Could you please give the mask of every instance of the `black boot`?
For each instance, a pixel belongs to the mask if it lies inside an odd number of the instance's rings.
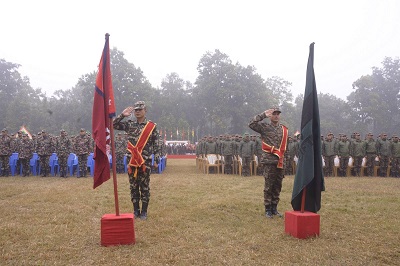
[[[142,202],[142,210],[140,215],[140,219],[142,220],[146,220],[147,218],[147,214],[148,202]]]
[[[135,219],[139,218],[140,214],[140,211],[139,202],[136,202],[133,204],[134,208],[134,217]]]
[[[271,210],[272,214],[277,216],[281,218],[283,217],[277,210],[277,204],[272,204],[272,208]]]
[[[271,210],[271,206],[269,205],[265,205],[265,216],[268,218],[272,219],[273,217],[272,211]]]

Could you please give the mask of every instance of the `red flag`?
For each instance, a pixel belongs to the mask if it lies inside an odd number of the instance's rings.
[[[111,74],[110,63],[109,36],[110,35],[106,34],[106,40],[101,59],[99,64],[94,93],[93,111],[92,118],[92,135],[95,142],[94,158],[95,162],[94,177],[94,182],[93,189],[110,179],[110,166],[106,146],[110,144],[110,125],[111,119],[115,114],[115,108]]]

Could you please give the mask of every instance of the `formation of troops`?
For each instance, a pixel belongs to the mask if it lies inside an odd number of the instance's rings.
[[[378,171],[377,175],[383,177],[387,176],[396,177],[400,177],[400,144],[398,135],[393,135],[389,138],[386,133],[381,133],[375,140],[372,133],[366,134],[365,138],[361,140],[361,134],[356,132],[347,137],[347,134],[340,134],[336,138],[332,132],[325,136],[321,136],[321,140],[322,154],[324,162],[324,176],[335,176],[335,165],[337,165],[337,176],[374,176],[374,168],[377,167]],[[258,160],[256,165],[260,166],[258,158],[261,158],[262,148],[261,139],[259,135],[250,135],[246,133],[242,136],[237,134],[233,135],[228,134],[217,136],[206,136],[201,139],[196,147],[196,155],[199,157],[209,154],[216,154],[224,158],[225,168],[225,174],[232,174],[233,172],[231,168],[233,160],[242,159],[242,176],[250,176],[250,164],[252,160]],[[287,149],[285,153],[285,175],[291,175],[295,174],[295,167],[298,154],[300,138],[300,134],[292,137],[288,137]],[[260,173],[261,167],[256,168],[257,175],[263,175]],[[351,173],[347,172],[349,164],[351,167]]]
[[[389,138],[387,133],[382,133],[375,139],[373,133],[367,133],[363,140],[360,133],[354,132],[349,137],[345,134],[339,134],[338,138],[334,137],[333,133],[329,133],[325,138],[321,135],[322,153],[325,163],[325,176],[333,176],[334,162],[335,158],[339,158],[338,176],[345,176],[349,175],[358,176],[375,176],[374,169],[376,166],[378,170],[377,175],[384,177],[388,176],[395,177],[400,177],[400,145],[399,138],[395,133]],[[349,164],[352,168],[352,173],[347,172]],[[390,165],[390,173],[388,170]]]
[[[28,176],[31,174],[30,169],[30,160],[35,152],[39,157],[39,164],[41,175],[44,177],[48,176],[50,171],[49,161],[50,157],[53,153],[57,153],[59,168],[59,175],[62,177],[67,177],[67,161],[70,153],[74,153],[78,156],[79,168],[79,177],[86,177],[87,172],[87,168],[86,164],[88,155],[93,152],[94,142],[89,133],[82,128],[78,135],[69,136],[65,130],[61,130],[58,136],[52,135],[43,130],[29,138],[28,134],[24,133],[20,131],[15,134],[9,134],[7,129],[2,129],[0,139],[0,153],[1,175],[6,176],[10,175],[9,158],[13,153],[18,153],[17,172],[22,168],[22,176]]]
[[[390,137],[385,133],[381,133],[375,140],[373,133],[367,133],[362,140],[360,133],[354,132],[349,137],[345,134],[339,134],[336,138],[332,132],[321,138],[322,155],[324,160],[324,174],[329,177],[335,175],[335,164],[337,164],[337,176],[375,176],[374,168],[378,168],[377,175],[382,176],[400,177],[400,146],[399,137],[395,134]],[[17,166],[22,168],[22,176],[31,175],[29,163],[34,153],[38,154],[40,160],[41,176],[49,176],[49,158],[53,152],[57,154],[60,169],[59,174],[62,178],[67,176],[67,161],[70,153],[75,153],[78,157],[78,162],[86,162],[89,154],[93,152],[94,142],[89,133],[83,129],[76,135],[68,135],[65,130],[61,130],[58,136],[49,134],[44,130],[39,132],[30,139],[27,134],[20,131],[15,134],[9,134],[7,129],[2,129],[0,139],[0,152],[1,176],[10,176],[9,159],[11,154],[18,153],[19,162]],[[251,135],[246,132],[243,136],[238,134],[231,135],[227,134],[216,137],[212,136],[205,136],[197,144],[195,148],[197,157],[209,154],[216,154],[224,157],[225,169],[225,174],[233,174],[233,161],[240,157],[242,161],[242,176],[250,176],[250,165],[253,160],[257,160],[258,167],[262,151],[261,139],[259,135]],[[293,137],[289,136],[287,148],[285,155],[285,175],[293,175],[295,170],[300,134]],[[123,133],[118,133],[115,140],[117,173],[125,173],[124,157],[126,156],[127,135]],[[79,163],[79,176],[83,177],[87,175],[86,163]],[[171,148],[160,143],[162,155],[169,153]],[[260,166],[254,172],[258,175],[262,175]],[[351,172],[348,172],[348,165],[352,165]]]

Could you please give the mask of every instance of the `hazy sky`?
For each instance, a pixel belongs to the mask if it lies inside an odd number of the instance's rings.
[[[105,33],[110,33],[110,45],[125,53],[125,58],[141,69],[154,87],[160,86],[162,79],[171,72],[177,72],[182,79],[194,82],[198,74],[196,69],[200,59],[206,52],[218,49],[229,56],[233,63],[239,62],[243,66],[252,65],[263,78],[278,76],[293,83],[291,89],[295,96],[304,92],[307,61],[310,43],[315,41],[315,58],[314,65],[318,92],[332,94],[343,99],[352,92],[352,83],[363,75],[371,74],[374,66],[380,67],[385,56],[395,58],[400,56],[400,1],[393,0],[301,1],[297,0],[291,1],[220,1],[216,0],[186,1],[165,0],[157,1],[82,1],[62,1],[24,0],[6,1],[2,0],[0,22],[1,28],[0,58],[22,65],[19,71],[30,78],[32,87],[41,88],[50,95],[57,89],[71,89],[82,75],[97,70],[104,42]]]

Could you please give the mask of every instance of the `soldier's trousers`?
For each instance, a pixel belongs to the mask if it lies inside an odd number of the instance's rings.
[[[250,176],[250,169],[251,157],[242,157],[242,176]]]
[[[9,163],[9,156],[7,155],[1,155],[0,158],[2,170],[1,168],[2,172],[1,170],[3,176],[8,176],[10,174]]]
[[[141,199],[143,204],[144,203],[149,203],[150,195],[150,179],[151,167],[146,167],[145,171],[140,167],[136,169],[135,167],[129,166],[130,170],[128,172],[129,181],[130,185],[131,199],[132,203],[140,202]],[[135,172],[137,169],[137,175],[135,178]]]
[[[287,155],[286,157],[285,155],[285,162],[286,160],[285,167],[285,174],[288,175],[292,175],[292,164],[293,158],[292,160],[291,156]]]
[[[400,177],[400,157],[392,157],[391,162],[391,176],[394,177]]]
[[[30,159],[26,158],[20,158],[20,160],[22,167],[22,176],[29,176],[30,170],[30,164],[29,166]]]
[[[367,154],[367,158],[366,165],[367,172],[366,176],[374,176],[374,168],[376,155],[374,154]]]
[[[51,156],[47,155],[40,155],[40,161],[39,159],[40,165],[40,170],[42,174],[42,176],[46,176],[48,175],[50,166],[49,165],[49,157]]]
[[[332,156],[324,156],[325,168],[325,172],[326,176],[333,176],[334,162],[335,155],[334,157],[334,155]]]
[[[231,155],[225,155],[224,158],[225,162],[224,160],[224,172],[227,174],[232,174],[232,170],[233,156]]]
[[[58,157],[58,161],[60,172],[60,176],[63,177],[67,176],[67,168],[68,156],[66,155],[59,155]]]
[[[361,170],[363,157],[359,157],[360,156],[352,158],[354,159],[354,175],[359,177],[360,175],[361,177]]]
[[[278,204],[280,199],[280,194],[282,186],[282,182],[284,177],[283,171],[285,170],[276,167],[276,165],[266,164],[263,169],[263,174],[265,182],[264,187],[264,206],[268,206],[272,204]]]
[[[117,173],[123,173],[125,172],[124,167],[124,154],[116,154],[116,169]]]
[[[387,175],[387,170],[389,162],[389,157],[387,156],[382,155],[381,157],[380,155],[379,162],[379,172],[381,177],[386,177]]]
[[[347,176],[347,169],[349,161],[349,157],[341,157],[340,160],[340,166],[339,173],[340,171],[340,176],[345,177]]]
[[[88,154],[80,154],[78,155],[78,159],[79,175],[77,176],[82,177],[86,177],[87,167],[87,162]]]

